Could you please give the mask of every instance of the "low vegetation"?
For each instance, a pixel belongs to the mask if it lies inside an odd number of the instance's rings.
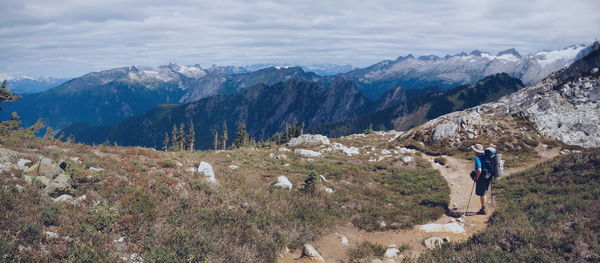
[[[600,202],[600,178],[598,174],[600,167],[600,150],[590,150],[585,152],[561,157],[549,162],[543,163],[531,169],[499,181],[494,189],[501,206],[490,219],[490,225],[486,230],[474,236],[464,243],[447,245],[422,256],[416,261],[423,262],[600,262]]]
[[[286,246],[294,250],[332,230],[331,226],[351,223],[366,231],[406,228],[438,218],[449,203],[449,189],[444,179],[417,155],[409,165],[395,156],[381,161],[369,161],[369,156],[347,156],[337,153],[325,153],[323,157],[309,159],[274,148],[241,148],[225,151],[159,151],[142,147],[92,146],[34,138],[30,134],[18,129],[9,136],[0,136],[2,146],[22,153],[21,158],[37,161],[42,156],[58,161],[65,160],[72,187],[68,193],[76,198],[86,195],[86,199],[80,203],[56,202],[42,194],[41,186],[26,183],[24,171],[16,169],[0,173],[0,254],[3,262],[21,262],[26,261],[113,262],[124,256],[141,255],[145,262],[272,262]],[[219,185],[212,185],[204,179],[202,174],[188,171],[190,167],[197,167],[201,160],[212,164]],[[294,185],[291,191],[273,187],[277,177],[285,174]],[[283,158],[270,157],[271,153],[287,156]],[[59,237],[48,236],[47,231],[56,233]],[[371,141],[370,147],[383,147]],[[382,137],[373,133],[373,138]]]

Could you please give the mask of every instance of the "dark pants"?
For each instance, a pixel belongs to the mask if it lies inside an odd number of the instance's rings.
[[[476,182],[476,195],[480,196],[484,196],[489,187],[491,180],[492,179],[486,179],[481,176]]]

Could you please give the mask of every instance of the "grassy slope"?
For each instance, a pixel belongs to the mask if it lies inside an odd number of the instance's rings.
[[[418,262],[600,262],[600,205],[598,201],[600,196],[600,150],[591,150],[584,153],[560,157],[518,174],[513,175],[499,182],[495,187],[498,202],[501,206],[492,217],[490,225],[485,231],[474,236],[465,243],[445,246],[421,257]]]
[[[310,162],[291,153],[262,148],[212,152],[163,152],[137,147],[88,146],[76,144],[36,141],[12,136],[8,138],[0,138],[3,146],[25,153],[25,158],[37,161],[40,155],[57,160],[67,160],[74,187],[71,194],[76,197],[86,194],[87,200],[80,206],[54,202],[41,196],[40,189],[24,181],[22,172],[17,170],[0,174],[0,183],[9,187],[7,191],[0,191],[0,255],[3,261],[34,261],[113,262],[115,258],[135,252],[144,256],[146,262],[208,261],[213,262],[273,262],[279,250],[286,246],[293,248],[315,239],[336,224],[352,223],[365,230],[379,230],[409,227],[439,217],[448,203],[449,189],[444,179],[422,159],[406,167],[398,158],[377,162],[368,162],[369,156],[348,157],[337,154],[329,154]],[[324,175],[329,180],[317,183],[335,190],[331,195],[320,190],[310,195],[297,190],[310,172]],[[209,186],[200,175],[184,171],[188,167],[196,167],[201,160],[212,164],[221,186]],[[294,185],[294,190],[290,191],[274,188],[275,177],[286,175]],[[44,231],[57,232],[62,238],[69,237],[68,241],[45,238]],[[267,156],[271,153],[288,155],[289,160],[278,160]],[[25,185],[25,191],[21,193],[13,189],[16,184]],[[103,167],[106,171],[90,172],[87,167]],[[373,139],[364,138],[364,145],[375,145]],[[80,157],[82,164],[69,161],[70,157]],[[125,243],[112,242],[120,237],[125,237]],[[238,170],[228,169],[231,164],[241,166]],[[19,252],[18,245],[32,250]],[[380,225],[381,221],[387,222],[385,228]]]

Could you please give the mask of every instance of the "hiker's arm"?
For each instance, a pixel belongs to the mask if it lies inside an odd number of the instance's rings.
[[[481,174],[482,170],[481,168],[474,169],[476,170],[476,175],[475,180],[477,181],[479,178]]]

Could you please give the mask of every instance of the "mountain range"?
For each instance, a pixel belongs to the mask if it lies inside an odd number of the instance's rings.
[[[31,125],[41,116],[50,127],[61,129],[75,123],[84,123],[91,126],[102,125],[114,125],[125,119],[144,114],[160,104],[185,104],[220,95],[235,95],[259,85],[272,86],[278,84],[305,87],[304,82],[310,82],[312,86],[321,88],[338,87],[339,83],[350,82],[343,87],[352,87],[351,95],[355,88],[369,107],[349,113],[338,114],[346,119],[358,117],[385,110],[383,100],[393,103],[462,85],[472,85],[489,75],[505,72],[511,77],[518,77],[526,84],[544,78],[545,74],[564,67],[590,51],[590,47],[585,45],[574,45],[558,51],[540,51],[523,57],[513,49],[506,50],[494,55],[479,51],[443,57],[423,56],[416,58],[411,55],[400,57],[393,61],[383,61],[369,67],[338,74],[334,76],[322,76],[304,70],[300,67],[278,66],[259,69],[261,65],[242,67],[227,66],[223,67],[214,66],[204,69],[198,65],[186,66],[171,64],[156,68],[135,66],[90,73],[43,92],[27,95],[15,102],[5,104],[5,112],[0,112],[0,116],[5,120],[12,111],[17,111],[25,125]],[[339,118],[302,118],[296,119],[307,121],[307,127],[343,121]],[[281,122],[259,131],[255,136],[266,136],[265,131],[271,132],[282,126]],[[391,125],[387,116],[385,127],[409,127],[413,124]],[[336,104],[336,107],[352,109],[352,105]],[[402,96],[390,100],[390,91]],[[396,109],[393,117],[403,116],[411,112],[399,114]],[[277,96],[292,96],[293,94],[282,93]],[[363,125],[351,125],[355,130]],[[313,105],[316,109],[322,105]],[[176,106],[160,106],[166,108]],[[262,94],[268,98],[274,97]]]
[[[7,88],[12,92],[18,94],[29,94],[41,92],[57,86],[58,86],[70,79],[68,78],[39,77],[22,76],[15,78],[7,78]]]

